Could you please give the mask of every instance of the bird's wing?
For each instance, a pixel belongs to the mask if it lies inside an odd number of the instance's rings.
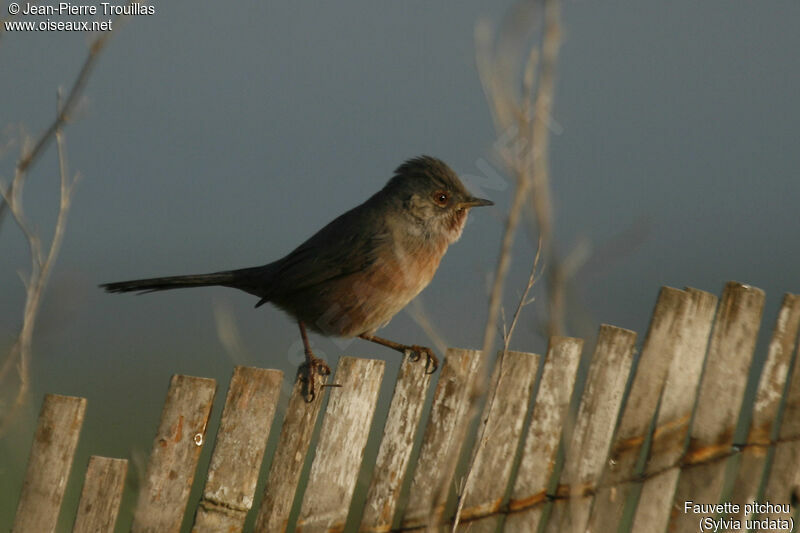
[[[388,232],[383,218],[375,215],[369,207],[362,204],[335,219],[283,258],[265,266],[261,274],[263,283],[268,289],[256,306],[260,306],[275,298],[366,269],[375,261],[378,251],[387,241]]]

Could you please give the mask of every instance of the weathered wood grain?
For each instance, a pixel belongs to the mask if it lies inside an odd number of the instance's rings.
[[[717,306],[717,296],[691,288],[686,289],[692,299],[690,313],[686,330],[670,366],[660,405],[649,458],[644,472],[658,472],[676,465],[683,455],[685,450],[685,443],[689,430],[689,423],[696,400]]]
[[[124,459],[118,459],[96,456],[92,456],[89,461],[75,521],[73,528],[73,533],[113,533],[125,484],[125,478],[127,473],[128,461]]]
[[[499,518],[497,514],[501,509],[511,475],[511,470],[522,433],[524,421],[528,411],[539,365],[540,355],[509,351],[498,355],[480,424],[471,462],[463,491],[463,502],[459,516],[462,523],[458,530],[473,533],[496,530]]]
[[[614,484],[634,476],[634,468],[653,417],[666,380],[668,370],[676,353],[685,348],[680,342],[691,317],[691,295],[684,291],[664,286],[660,292],[638,363],[628,398],[609,456],[611,460],[605,469],[603,484]]]
[[[560,498],[555,501],[545,531],[550,532],[584,531],[587,525],[592,498],[591,493],[597,485],[604,468],[633,360],[636,332],[603,324],[600,331],[574,427],[570,438],[563,470],[560,479],[558,493]]]
[[[370,484],[359,531],[366,532],[386,532],[390,531],[402,487],[404,481],[423,409],[426,395],[432,375],[427,373],[424,366],[417,361],[412,361],[410,355],[406,355],[403,360],[399,372]]]
[[[763,311],[764,293],[759,289],[735,282],[729,282],[726,286],[712,334],[705,368],[697,397],[697,405],[690,432],[691,438],[675,490],[674,503],[680,506],[690,500],[705,503],[716,503],[720,498],[728,457],[732,452],[733,436],[741,406]],[[698,517],[692,514],[679,512],[670,516],[669,531],[696,530]]]
[[[780,423],[779,434],[762,501],[766,501],[776,504],[792,504],[792,512],[796,511],[797,502],[800,501],[800,468],[796,465],[800,465],[800,345],[795,351],[793,368],[786,393],[785,405]],[[787,515],[782,513],[766,512],[760,516],[771,520],[788,519]]]
[[[633,522],[656,531],[665,531],[679,471],[677,465],[684,452],[689,429],[689,423],[696,398],[717,304],[716,296],[699,290],[686,288],[690,301],[683,334],[676,340],[675,353],[669,368],[663,391],[652,442],[644,472],[645,478]],[[675,469],[671,474],[656,475],[670,469]]]
[[[784,441],[800,439],[800,361],[800,346],[798,346],[795,356],[795,361],[786,395],[785,406],[781,421],[779,436],[779,441]]]
[[[224,531],[230,533],[242,530],[247,514],[252,506],[260,467],[279,397],[283,373],[279,371],[237,366],[231,380],[209,467],[203,495],[196,510],[193,533]]]
[[[631,530],[633,532],[651,531],[661,533],[665,531],[672,513],[682,512],[682,509],[674,508],[672,504],[680,469],[675,467],[656,474],[651,474],[643,485],[639,500],[639,504],[636,509]],[[691,530],[696,531],[696,528]]]
[[[446,473],[444,469],[450,454],[458,452],[464,444],[454,438],[457,426],[468,424],[467,415],[470,389],[480,364],[481,352],[473,350],[448,349],[443,367],[438,381],[428,422],[426,426],[422,444],[411,484],[408,502],[403,513],[402,528],[416,527],[426,524],[432,509],[436,493]]]
[[[618,427],[601,482],[601,488],[597,491],[589,523],[591,531],[615,531],[621,519],[625,505],[636,486],[629,482],[637,476],[636,466],[642,452],[666,379],[669,367],[676,353],[686,347],[680,342],[692,317],[692,296],[684,291],[667,287],[662,287],[654,310],[627,401]]]
[[[771,437],[782,398],[800,327],[800,296],[785,293],[776,321],[756,394],[746,445],[742,450],[736,479],[733,486],[731,501],[740,505],[740,512],[731,516],[743,523],[753,517],[745,514],[746,504],[751,503],[756,499],[764,471],[768,448],[771,444]]]
[[[298,519],[297,531],[309,532],[340,531],[344,525],[367,441],[385,367],[385,361],[342,357],[339,362],[334,380],[342,387],[332,389],[320,432],[320,436]]]
[[[143,482],[139,494],[132,527],[133,533],[166,533],[179,531],[188,500],[200,454],[206,441],[206,431],[217,385],[213,379],[176,375],[172,377]]]
[[[507,533],[536,531],[546,499],[546,491],[555,467],[564,421],[567,415],[583,346],[583,339],[564,337],[551,337],[539,387],[535,400],[531,420],[523,446],[520,463],[509,503],[510,514],[506,519],[504,529]]]
[[[776,416],[783,396],[789,369],[797,346],[797,337],[800,330],[800,296],[787,293],[784,297],[776,322],[768,350],[767,358],[763,367],[754,403],[753,414],[747,439],[748,443],[768,444],[776,421]]]
[[[297,488],[321,407],[324,395],[317,393],[311,403],[306,402],[306,387],[303,377],[299,375],[295,382],[286,411],[277,447],[273,456],[262,501],[256,520],[254,532],[282,532],[286,530]],[[322,376],[322,385],[327,381],[327,376]]]
[[[12,530],[15,533],[25,533],[29,532],[46,533],[55,530],[61,505],[66,487],[85,414],[87,401],[83,398],[47,394],[44,399],[30,452],[25,476]]]

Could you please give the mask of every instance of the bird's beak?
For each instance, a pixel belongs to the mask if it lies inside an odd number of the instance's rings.
[[[471,197],[459,203],[459,208],[468,208],[480,206],[491,206],[495,203],[489,200],[473,197]]]

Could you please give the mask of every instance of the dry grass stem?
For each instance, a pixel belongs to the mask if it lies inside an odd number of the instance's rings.
[[[2,398],[4,414],[0,418],[0,435],[4,434],[8,427],[27,398],[30,387],[30,368],[33,334],[43,295],[62,244],[75,185],[79,178],[78,174],[70,179],[67,167],[63,127],[67,124],[100,54],[112,34],[104,32],[91,43],[88,54],[65,100],[59,89],[57,102],[56,117],[45,131],[31,144],[23,138],[20,157],[16,164],[13,178],[8,186],[0,183],[0,230],[6,213],[10,213],[11,217],[28,245],[31,267],[28,277],[21,276],[25,291],[25,300],[20,333],[0,366],[0,380],[5,391],[13,390],[7,383],[10,379],[11,370],[16,367],[19,384],[13,398]],[[52,238],[46,251],[39,234],[25,216],[23,201],[23,189],[29,171],[40,158],[54,138],[56,142],[60,181],[60,199]]]
[[[510,341],[513,334],[523,307],[533,303],[535,298],[528,296],[531,290],[539,278],[537,274],[542,250],[542,236],[539,235],[537,249],[532,265],[527,284],[521,296],[516,308],[510,325],[507,332],[504,327],[504,344],[503,351],[508,352]]]
[[[477,62],[481,78],[498,132],[497,152],[507,170],[515,179],[516,187],[504,228],[500,250],[489,297],[488,315],[483,340],[481,369],[470,389],[470,421],[478,415],[480,399],[485,393],[488,381],[488,363],[502,311],[502,297],[509,268],[516,229],[527,205],[534,210],[539,232],[539,244],[527,285],[508,330],[503,334],[506,349],[522,308],[530,300],[528,295],[536,280],[536,273],[541,254],[552,262],[552,217],[547,156],[549,128],[555,81],[555,68],[560,41],[559,6],[557,0],[544,0],[544,24],[541,52],[535,47],[524,56],[519,51],[526,45],[532,16],[536,14],[527,3],[520,3],[512,8],[497,36],[499,44],[494,46],[492,33],[484,23],[476,27]],[[441,521],[441,514],[447,499],[449,486],[459,458],[458,452],[447,458],[444,480],[432,501],[427,526],[433,532]],[[522,93],[518,99],[513,88],[519,66],[513,63],[514,58],[524,58],[522,73]],[[459,502],[452,528],[456,532],[463,499]],[[470,474],[468,470],[464,486],[469,488]],[[550,305],[550,311],[564,307]],[[538,84],[534,83],[538,67]],[[466,435],[467,426],[460,429]]]
[[[92,43],[89,48],[89,53],[78,74],[63,104],[58,111],[54,120],[33,144],[32,148],[24,150],[16,166],[14,178],[8,190],[3,192],[3,198],[0,202],[0,226],[9,207],[7,197],[13,197],[15,189],[22,188],[28,171],[40,157],[49,144],[56,136],[57,131],[61,129],[63,125],[67,123],[83,91],[100,54],[105,47],[111,35],[111,32],[101,34]]]
[[[30,368],[32,337],[43,294],[62,244],[75,185],[79,178],[79,174],[70,180],[68,176],[63,133],[59,125],[55,132],[60,176],[60,200],[53,238],[45,255],[41,240],[24,216],[21,187],[11,191],[10,195],[3,189],[3,198],[15,222],[25,237],[28,243],[31,259],[31,273],[24,283],[26,290],[26,300],[23,315],[23,323],[19,336],[10,351],[0,371],[0,382],[5,380],[12,366],[16,364],[19,386],[14,397],[0,422],[0,435],[3,434],[19,409],[24,403],[30,388]]]

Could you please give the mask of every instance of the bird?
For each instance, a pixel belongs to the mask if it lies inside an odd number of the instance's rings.
[[[297,321],[304,348],[305,360],[306,401],[313,401],[316,395],[316,383],[331,372],[326,362],[314,355],[309,342],[307,329],[325,336],[365,339],[409,355],[415,361],[426,357],[426,372],[434,373],[439,364],[433,350],[424,346],[401,344],[375,335],[376,331],[384,326],[431,282],[448,247],[460,238],[471,207],[494,205],[492,201],[473,196],[450,167],[440,159],[424,155],[407,160],[398,167],[385,186],[362,203],[337,217],[284,257],[261,266],[202,274],[151,278],[100,284],[109,293],[143,293],[191,287],[220,286],[238,289],[258,297],[257,308],[269,302]]]

